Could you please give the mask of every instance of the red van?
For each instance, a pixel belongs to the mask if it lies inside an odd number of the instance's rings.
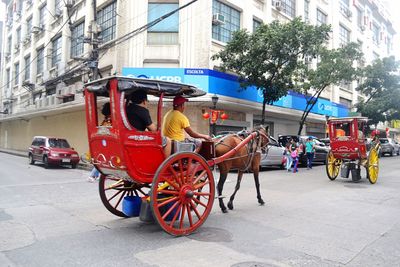
[[[50,165],[55,165],[59,166],[64,165],[68,165],[75,169],[80,160],[78,153],[72,148],[70,146],[66,139],[53,137],[39,136],[34,136],[32,143],[28,150],[29,164],[33,165],[36,162],[42,162],[47,169]]]

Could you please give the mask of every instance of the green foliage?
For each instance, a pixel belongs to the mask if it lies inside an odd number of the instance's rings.
[[[370,65],[364,68],[363,73],[364,80],[356,89],[366,96],[368,100],[361,101],[356,105],[357,111],[362,113],[362,114],[370,119],[368,124],[376,124],[380,122],[389,121],[395,119],[400,119],[400,78],[398,74],[399,62],[396,61],[394,57],[385,58],[376,60]]]
[[[296,70],[302,65],[302,58],[309,57],[316,57],[324,44],[329,39],[330,26],[326,25],[317,26],[306,24],[300,18],[296,18],[288,23],[283,23],[276,21],[269,24],[261,24],[254,33],[250,33],[246,30],[240,30],[234,33],[231,41],[227,43],[225,49],[219,52],[212,57],[213,60],[221,60],[222,63],[221,68],[225,71],[230,71],[236,73],[239,77],[241,82],[241,86],[244,90],[249,86],[253,86],[262,91],[264,97],[263,104],[262,123],[264,122],[265,104],[271,104],[283,96],[287,95],[288,89],[293,89],[295,80],[294,79]]]
[[[301,134],[305,122],[308,115],[314,106],[323,91],[330,85],[337,85],[343,82],[347,82],[355,80],[360,75],[361,71],[353,67],[355,61],[361,60],[363,56],[358,44],[354,43],[350,43],[340,48],[331,50],[324,48],[321,49],[318,57],[318,62],[316,68],[309,68],[306,66],[297,70],[296,88],[305,95],[310,96],[307,101],[300,123],[298,134]]]

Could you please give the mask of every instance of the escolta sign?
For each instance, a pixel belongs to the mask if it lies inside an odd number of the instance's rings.
[[[122,69],[122,76],[128,76],[142,78],[157,79],[166,81],[190,84],[197,86],[207,92],[260,103],[264,102],[262,95],[255,87],[250,87],[244,90],[240,87],[237,76],[232,75],[208,69],[186,68],[132,68],[126,67]],[[346,106],[323,99],[318,99],[315,105],[311,111],[313,113],[337,117],[343,117],[348,116],[349,109]],[[306,103],[306,99],[304,95],[289,90],[287,95],[272,104],[276,106],[300,110],[304,110]]]

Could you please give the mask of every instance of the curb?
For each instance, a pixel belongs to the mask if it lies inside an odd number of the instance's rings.
[[[0,153],[10,154],[11,155],[23,157],[27,158],[29,156],[26,153],[26,152],[16,150],[0,149]],[[93,167],[91,164],[85,163],[80,162],[77,167],[77,169],[79,169],[91,171]]]

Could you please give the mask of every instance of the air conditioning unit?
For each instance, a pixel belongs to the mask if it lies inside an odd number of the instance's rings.
[[[24,42],[23,40],[24,45],[26,45],[30,43],[31,41],[31,37],[30,36],[26,36],[24,39]]]
[[[68,0],[65,2],[65,6],[68,8],[70,8],[74,6],[75,4],[75,0]]]
[[[7,28],[11,28],[13,24],[12,20],[8,20],[10,21],[7,21],[6,26]]]
[[[18,20],[21,18],[21,11],[16,11],[15,14],[15,19]]]
[[[57,18],[61,17],[62,13],[62,10],[60,9],[56,9],[55,12],[54,17]]]
[[[223,25],[225,23],[225,19],[224,15],[223,15],[219,13],[215,13],[217,14],[213,14],[212,21],[213,24],[216,25]]]
[[[273,0],[272,3],[273,7],[278,10],[281,10],[282,8],[282,1],[280,0]]]
[[[14,49],[17,51],[19,51],[20,47],[19,43],[18,43],[14,45]]]
[[[44,30],[44,26],[40,24],[39,26],[33,26],[31,31],[33,34],[37,34],[42,32]]]
[[[353,17],[352,16],[352,11],[350,9],[346,9],[345,12],[346,16],[349,18]]]
[[[361,31],[365,31],[366,29],[367,28],[363,25],[361,25],[360,28]]]

